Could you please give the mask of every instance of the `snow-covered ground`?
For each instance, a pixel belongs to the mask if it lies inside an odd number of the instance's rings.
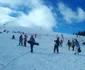
[[[68,35],[64,34],[65,39],[63,45],[63,47],[59,47],[59,52],[60,52],[59,54],[53,53],[54,43],[55,38],[56,40],[56,35],[60,36],[60,34],[59,33],[55,34],[57,33],[48,33],[52,36],[47,36],[49,35],[45,36],[46,35],[38,37],[36,39],[37,43],[38,41],[40,45],[38,46],[34,46],[34,53],[30,53],[30,47],[28,43],[27,46],[28,47],[18,46],[19,41],[18,43],[19,35],[21,34],[16,34],[16,33],[14,34],[16,38],[16,40],[12,40],[11,38],[13,34],[12,32],[9,33],[8,34],[6,33],[0,34],[0,70],[85,70],[85,46],[83,45],[82,44],[83,41],[85,41],[85,37],[82,37],[78,38],[79,41],[81,45],[82,52],[78,55],[74,55],[74,51],[71,50],[69,51],[67,46],[66,45],[68,39],[72,40],[72,38],[76,38],[76,36],[70,35]],[[30,37],[31,36],[28,36],[28,41]]]

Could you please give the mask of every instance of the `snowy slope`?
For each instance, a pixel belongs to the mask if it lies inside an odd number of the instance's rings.
[[[37,31],[38,34],[44,34],[46,35],[42,35],[36,38],[36,41],[39,42],[40,46],[34,46],[34,53],[30,53],[30,47],[28,43],[27,46],[28,47],[18,46],[18,39],[20,34],[15,33],[17,34],[15,34],[16,38],[16,40],[12,40],[11,37],[14,34],[11,32],[7,34],[7,33],[0,34],[0,70],[85,70],[85,45],[84,47],[81,43],[82,52],[78,55],[74,55],[74,52],[70,50],[70,52],[68,49],[66,45],[68,39],[72,40],[72,38],[76,38],[76,36],[64,34],[65,40],[63,44],[63,47],[59,47],[59,49],[60,53],[58,54],[54,53],[56,54],[53,53],[54,41],[56,39],[56,35],[60,36],[60,33],[46,32],[47,31],[41,32],[42,31]],[[82,43],[82,40],[85,41],[85,37],[81,37],[77,39],[80,41],[78,42]],[[31,31],[28,28],[27,32],[31,33],[30,32],[36,33],[36,30],[35,32]],[[30,37],[31,36],[28,36],[28,41]],[[48,34],[50,35],[47,35]]]

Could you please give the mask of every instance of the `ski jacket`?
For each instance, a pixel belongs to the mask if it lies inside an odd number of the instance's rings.
[[[30,41],[35,42],[35,40],[32,36],[30,39]]]
[[[19,40],[21,43],[23,40],[23,39],[22,35],[20,35]]]
[[[69,42],[66,44],[70,46],[71,44],[71,42]]]
[[[80,47],[79,42],[76,41],[75,44],[76,47]]]
[[[56,43],[54,44],[59,46],[60,43],[59,40],[55,40],[54,42]]]
[[[27,36],[25,36],[24,41],[25,43],[27,40]]]

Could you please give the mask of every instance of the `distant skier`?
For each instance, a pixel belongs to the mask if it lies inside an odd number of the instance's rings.
[[[24,38],[24,45],[26,48],[27,39],[27,35],[25,35]]]
[[[30,43],[31,53],[33,53],[33,48],[34,44],[32,43]],[[35,40],[33,36],[33,34],[30,39],[31,42],[35,42]]]
[[[19,46],[23,46],[23,37],[24,36],[20,35],[19,40]]]
[[[59,53],[59,45],[60,41],[59,43],[59,37],[56,38],[58,39],[53,42],[55,42],[54,49],[54,54],[56,49],[57,49],[57,53]]]
[[[6,32],[6,28],[5,30],[2,32]]]
[[[67,43],[68,49],[69,50],[70,50],[71,44],[70,40],[69,39]]]
[[[15,39],[15,35],[14,36],[13,34],[12,39]]]
[[[75,53],[73,54],[78,55],[79,53],[80,51],[81,53],[80,45],[77,39],[75,39]]]
[[[6,32],[9,33],[9,31]]]
[[[37,36],[37,34],[35,34],[35,39]]]
[[[62,33],[61,36],[61,37],[64,42],[64,37]]]
[[[71,43],[72,49],[72,51],[74,51],[75,43],[73,39]]]

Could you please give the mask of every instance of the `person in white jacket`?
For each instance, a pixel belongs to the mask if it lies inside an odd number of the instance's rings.
[[[75,39],[75,53],[73,54],[78,55],[79,55],[78,48],[79,50],[80,45],[77,39]]]

